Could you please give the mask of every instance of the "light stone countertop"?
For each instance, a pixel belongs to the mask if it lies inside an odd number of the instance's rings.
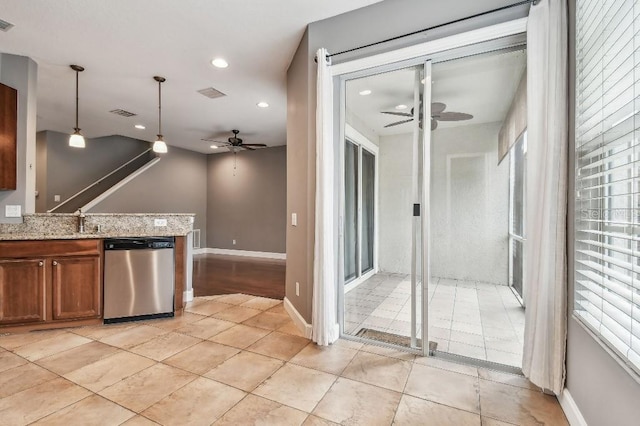
[[[193,230],[193,225],[195,214],[167,213],[85,213],[85,233],[77,232],[77,214],[36,213],[23,215],[23,223],[13,224],[0,224],[0,240],[31,240],[76,239],[162,236],[184,236]],[[166,222],[166,226],[156,226],[156,219]]]

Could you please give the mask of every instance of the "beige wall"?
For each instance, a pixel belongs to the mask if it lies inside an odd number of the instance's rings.
[[[313,271],[314,221],[314,209],[315,201],[312,195],[315,189],[315,143],[311,143],[311,122],[315,109],[309,106],[309,83],[310,73],[316,69],[309,63],[308,40],[308,30],[304,36],[287,72],[287,207],[286,244],[287,254],[286,277],[286,296],[307,322],[311,324],[311,306]],[[297,213],[297,226],[291,226],[291,213]],[[296,282],[300,282],[300,293],[296,295]]]
[[[235,155],[229,152],[208,155],[207,164],[207,247],[230,249],[282,253],[286,253],[286,195],[287,154],[286,145],[252,151],[242,151]]]

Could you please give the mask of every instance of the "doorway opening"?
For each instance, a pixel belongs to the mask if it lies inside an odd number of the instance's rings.
[[[503,49],[488,50],[439,60],[426,58],[404,65],[389,65],[343,76],[343,125],[376,149],[370,199],[362,191],[362,153],[367,151],[348,137],[349,130],[343,130],[342,147],[342,244],[341,332],[344,337],[400,347],[421,354],[442,355],[518,368],[521,364],[524,329],[523,251],[526,231],[524,220],[526,153],[526,132],[506,136],[507,146],[498,147],[503,133],[508,132],[518,103],[525,103],[518,94],[526,73],[526,51],[523,43]],[[372,224],[370,240],[362,241],[363,229]],[[362,261],[367,256],[374,260],[371,268],[364,270]],[[364,224],[363,213],[375,219]]]

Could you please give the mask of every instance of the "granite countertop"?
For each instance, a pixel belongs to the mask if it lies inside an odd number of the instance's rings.
[[[80,239],[103,238],[160,236],[183,236],[192,231],[195,214],[169,213],[85,213],[85,233],[77,232],[77,214],[36,213],[23,215],[23,223],[11,224],[0,224],[0,240],[35,240],[58,239]]]

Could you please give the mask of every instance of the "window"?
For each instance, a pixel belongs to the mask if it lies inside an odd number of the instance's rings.
[[[640,0],[577,0],[576,41],[576,158],[575,182],[576,186],[575,297],[574,315],[590,329],[630,367],[640,374],[640,114],[640,37]]]
[[[520,303],[524,306],[524,299],[523,285],[525,226],[524,220],[525,212],[525,191],[527,139],[526,129],[510,150],[509,160],[510,164],[509,199],[510,208],[509,215],[509,284],[517,296]]]

